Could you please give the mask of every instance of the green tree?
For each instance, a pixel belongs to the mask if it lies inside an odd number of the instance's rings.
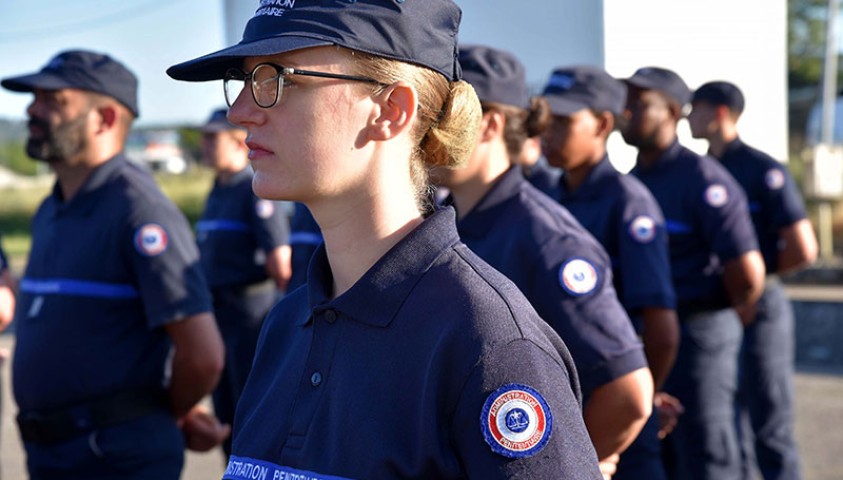
[[[815,87],[820,84],[823,72],[823,63],[825,44],[827,8],[828,0],[788,0],[788,69],[789,85],[791,89],[806,87]]]

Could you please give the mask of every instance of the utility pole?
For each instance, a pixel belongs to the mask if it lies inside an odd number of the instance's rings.
[[[826,39],[821,102],[822,106],[822,113],[820,145],[823,151],[829,155],[828,161],[839,162],[840,158],[834,155],[836,151],[834,135],[837,88],[838,62],[838,46],[837,23],[839,0],[828,0],[827,16]],[[818,205],[818,220],[820,255],[825,259],[830,259],[833,255],[833,225],[832,204],[827,195],[822,195]],[[830,172],[823,172],[819,165],[827,163],[816,161],[820,159],[816,155],[814,165],[815,170],[814,175],[819,178],[832,172],[838,172],[838,168],[832,168]],[[833,192],[824,192],[830,194]]]

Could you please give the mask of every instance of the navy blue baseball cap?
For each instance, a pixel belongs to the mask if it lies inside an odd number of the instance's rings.
[[[584,65],[560,68],[553,71],[542,94],[554,115],[569,116],[580,110],[587,109],[597,112],[609,112],[615,115],[621,115],[625,108],[627,88],[623,82],[616,79],[599,67]]]
[[[137,96],[138,82],[136,76],[121,63],[106,54],[80,50],[63,51],[54,57],[37,73],[3,79],[0,83],[6,89],[17,92],[32,92],[36,89],[55,90],[71,88],[102,94],[113,98],[128,108],[135,117],[139,116]]]
[[[644,67],[637,70],[630,78],[625,80],[629,84],[643,89],[652,90],[656,90],[663,93],[683,107],[690,101],[691,95],[691,91],[687,85],[678,74],[668,69],[657,67]]]
[[[461,79],[457,53],[457,34],[462,12],[452,0],[261,0],[259,8],[246,25],[242,40],[238,44],[204,56],[172,66],[166,72],[176,80],[199,81],[222,79],[227,69],[234,67],[240,68],[245,57],[272,55],[310,47],[334,45],[431,68],[453,81]]]
[[[737,113],[742,113],[745,105],[744,97],[740,89],[735,85],[729,82],[721,81],[714,81],[706,83],[701,86],[693,93],[692,102],[703,101],[716,106],[722,105]]]
[[[471,84],[481,102],[499,103],[524,108],[529,107],[530,97],[526,82],[526,73],[523,64],[511,53],[489,47],[476,45],[462,45],[459,50],[459,60],[464,80]]]
[[[231,123],[227,118],[228,108],[220,108],[213,111],[206,123],[199,128],[202,133],[214,133],[222,131],[235,130],[245,130],[245,129]]]

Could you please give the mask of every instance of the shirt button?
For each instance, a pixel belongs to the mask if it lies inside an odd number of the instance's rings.
[[[332,310],[326,310],[324,313],[324,317],[327,322],[333,324],[337,319],[337,315],[336,311]]]
[[[320,385],[322,381],[322,377],[321,373],[317,372],[314,372],[311,376],[311,385],[315,387]]]

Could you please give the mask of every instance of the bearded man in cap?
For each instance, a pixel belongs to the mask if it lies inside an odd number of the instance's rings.
[[[138,115],[137,79],[121,62],[101,53],[77,50],[59,53],[40,72],[1,80],[3,88],[35,95],[27,110],[29,121],[28,156],[47,163],[58,177],[54,189],[43,202],[32,221],[33,241],[28,264],[20,285],[16,323],[17,340],[13,366],[14,392],[20,411],[17,417],[31,479],[64,478],[178,479],[182,468],[185,439],[188,446],[208,448],[228,433],[195,405],[215,387],[222,367],[223,348],[213,315],[207,286],[199,266],[199,256],[184,216],[160,191],[148,173],[128,162],[122,152],[131,124]]]

